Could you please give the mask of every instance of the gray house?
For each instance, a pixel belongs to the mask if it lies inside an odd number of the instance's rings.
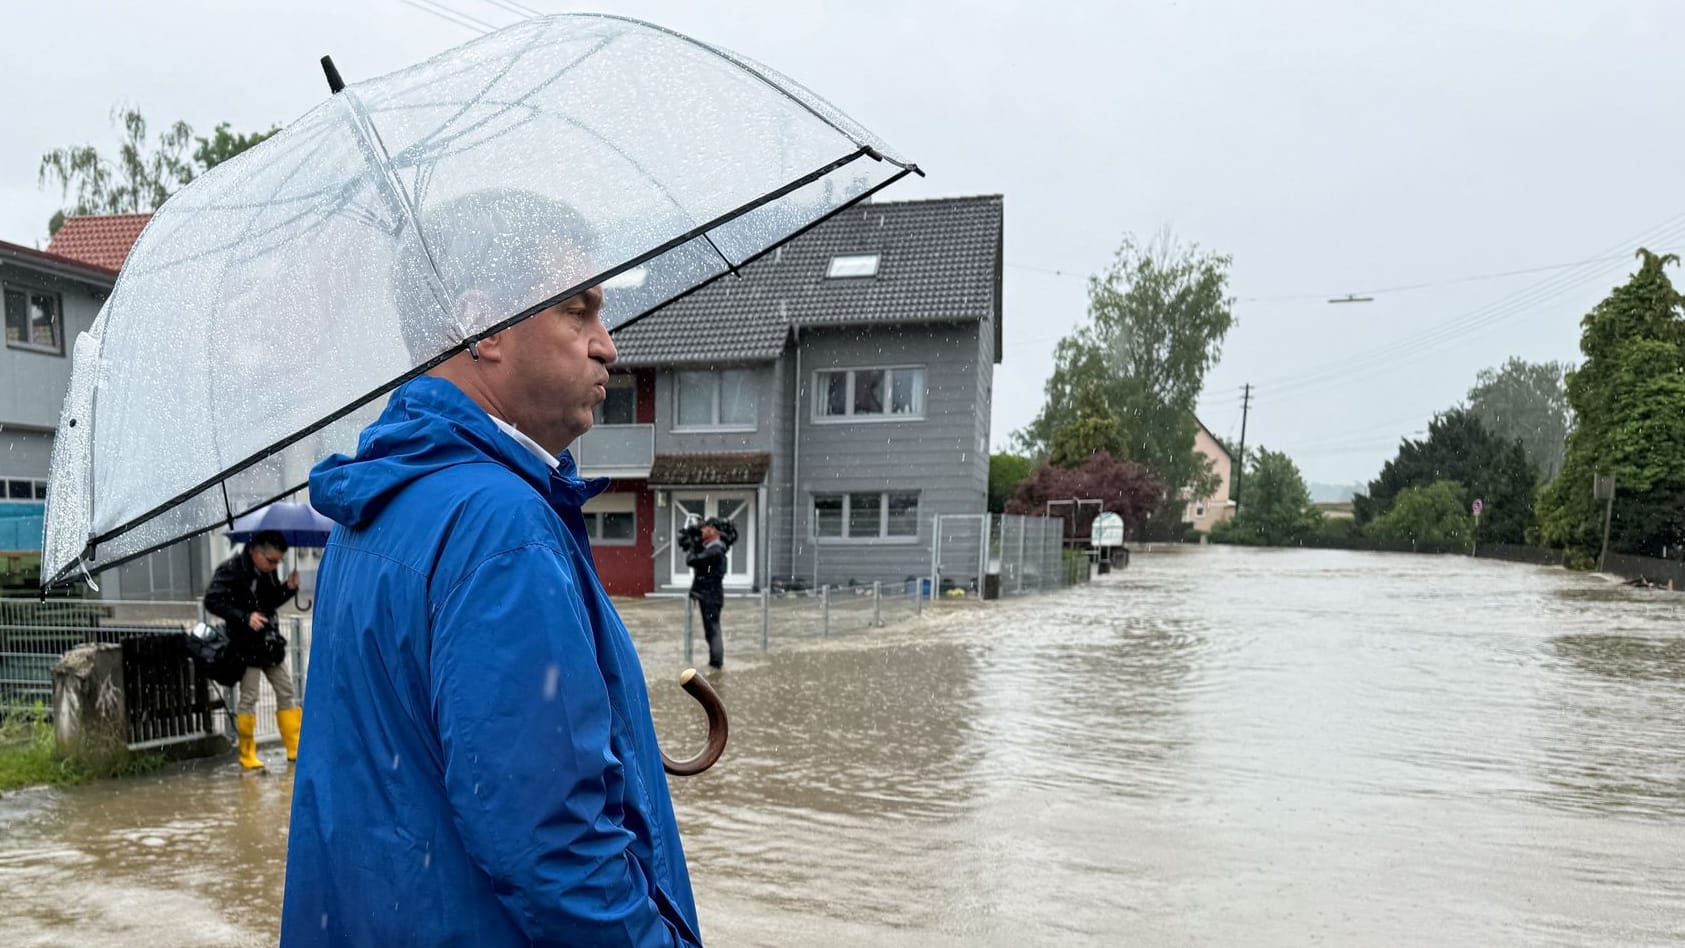
[[[0,241],[0,289],[4,310],[4,348],[0,350],[0,556],[37,554],[41,550],[42,525],[53,436],[71,373],[70,345],[75,334],[89,327],[114,283],[117,273],[62,256]]]
[[[599,570],[611,592],[630,595],[685,587],[690,575],[672,539],[691,515],[729,517],[741,536],[730,557],[727,588],[755,589],[774,579],[794,578],[814,584],[903,580],[929,574],[934,515],[982,512],[986,509],[992,370],[1000,360],[1003,203],[998,196],[862,204],[829,219],[781,248],[618,332],[616,376],[598,423],[573,449],[585,474],[615,477],[615,486],[586,508]]]
[[[90,327],[115,283],[118,269],[147,215],[70,218],[45,252],[0,240],[0,292],[4,305],[4,348],[0,350],[0,559],[0,568],[36,558],[41,548],[46,492],[54,434],[71,376],[71,353],[76,337]],[[212,568],[210,540],[198,538],[134,561],[100,579],[101,595],[106,598],[187,599],[198,597]]]

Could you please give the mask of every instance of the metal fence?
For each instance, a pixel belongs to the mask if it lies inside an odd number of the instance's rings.
[[[932,574],[929,586],[942,595],[958,589],[969,595],[1012,596],[1055,590],[1087,579],[1088,573],[1073,554],[1067,566],[1065,538],[1066,521],[1061,518],[1012,515],[967,515],[936,516],[932,556]]]
[[[185,648],[184,633],[204,616],[199,602],[0,598],[0,716],[39,709],[51,713],[52,670],[65,652],[82,643],[107,642],[122,645],[130,747],[137,749],[196,739],[220,731],[233,738],[231,711],[237,702],[237,688],[226,688],[199,676]],[[298,695],[302,698],[306,628],[300,616],[282,616],[289,641],[289,661]],[[265,687],[259,697],[257,737],[261,743],[279,740],[273,693]],[[217,708],[227,711],[218,719]]]

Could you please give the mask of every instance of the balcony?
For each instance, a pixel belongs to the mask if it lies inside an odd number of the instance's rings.
[[[596,425],[571,445],[572,455],[582,475],[588,477],[647,478],[654,462],[654,424],[625,424],[621,425]]]

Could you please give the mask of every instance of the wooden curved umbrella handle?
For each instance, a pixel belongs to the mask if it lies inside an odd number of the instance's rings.
[[[705,710],[708,725],[707,736],[703,750],[695,757],[682,761],[671,758],[663,751],[661,755],[665,771],[673,776],[694,776],[708,769],[720,758],[726,746],[728,733],[728,719],[723,703],[714,688],[693,668],[688,668],[679,676],[679,683]]]

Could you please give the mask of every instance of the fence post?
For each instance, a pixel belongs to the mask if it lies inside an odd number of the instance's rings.
[[[830,585],[821,586],[822,610],[822,637],[828,636],[830,628]]]
[[[289,618],[292,672],[297,702],[302,703],[304,698],[306,669],[305,653],[302,640],[303,632],[302,617],[293,616]]]
[[[874,607],[872,623],[873,627],[881,627],[883,623],[881,619],[881,581],[874,581],[873,588]]]
[[[933,519],[932,542],[932,557],[930,575],[930,594],[933,599],[938,594],[939,584],[941,537],[941,524],[942,518],[940,514],[934,514]],[[917,591],[922,600],[924,590],[920,589]]]
[[[769,649],[769,627],[770,593],[769,587],[762,586],[761,595],[761,646],[763,653]]]
[[[977,592],[982,596],[987,584],[988,568],[990,557],[992,515],[986,513],[981,515],[980,557]]]
[[[915,601],[915,615],[922,616],[923,596],[921,586],[922,581],[916,577],[911,582],[912,587],[911,592]]]
[[[687,666],[693,664],[693,617],[694,609],[688,596],[682,600],[686,607],[684,626],[684,661]]]
[[[1019,517],[1020,524],[1016,562],[1016,592],[1022,595],[1024,586],[1023,579],[1024,575],[1025,539],[1027,532],[1027,518]]]

